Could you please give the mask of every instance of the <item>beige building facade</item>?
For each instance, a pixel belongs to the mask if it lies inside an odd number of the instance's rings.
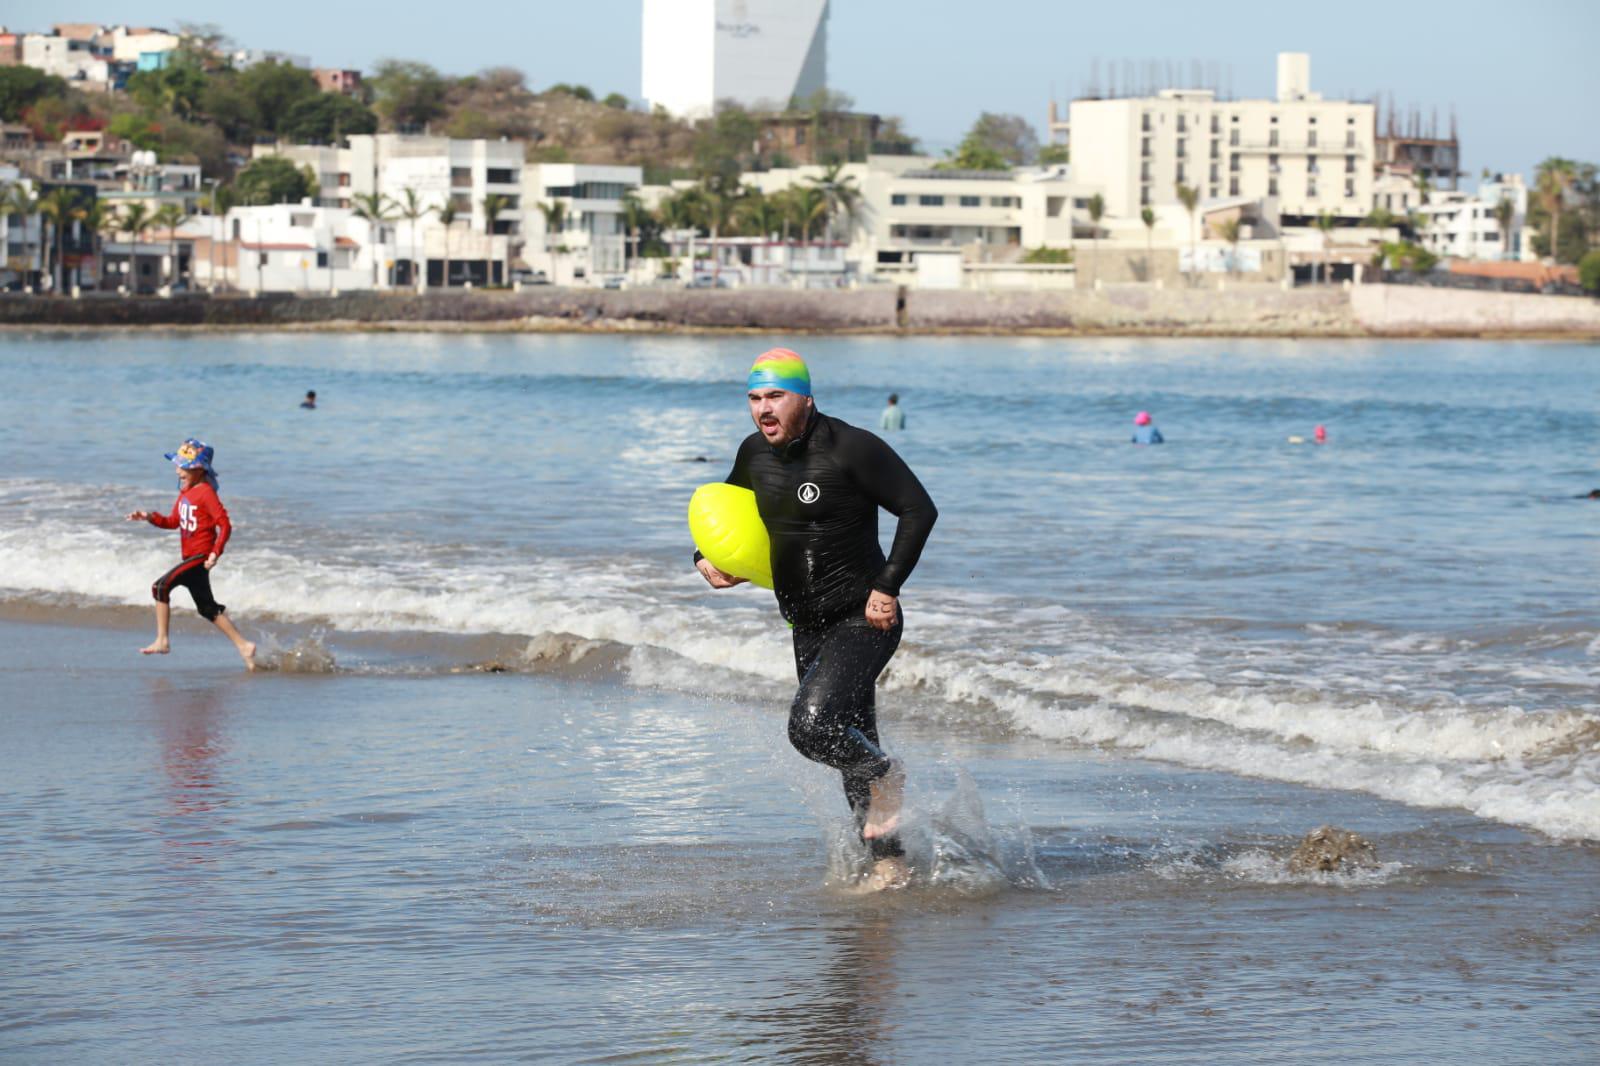
[[[1198,188],[1202,200],[1238,197],[1277,200],[1283,217],[1313,218],[1325,211],[1343,218],[1360,218],[1370,210],[1373,195],[1375,108],[1371,103],[1325,100],[1309,88],[1309,55],[1287,52],[1279,56],[1276,100],[1218,100],[1212,90],[1168,89],[1153,97],[1075,100],[1071,103],[1068,129],[1074,178],[1078,183],[1103,190],[1108,215],[1136,218],[1143,207],[1178,203],[1177,185]]]

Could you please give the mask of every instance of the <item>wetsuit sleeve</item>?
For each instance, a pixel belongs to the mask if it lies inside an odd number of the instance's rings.
[[[914,568],[938,516],[933,500],[907,465],[890,446],[869,432],[856,431],[841,441],[840,458],[856,483],[867,497],[898,518],[896,533],[886,562],[870,583],[874,589],[896,597]]]
[[[156,512],[149,512],[148,521],[155,527],[165,529],[174,529],[178,527],[178,501],[175,501],[170,513],[164,516]]]
[[[753,488],[748,468],[748,457],[751,441],[747,438],[741,445],[736,455],[733,467],[725,479],[725,483],[748,489]],[[693,554],[693,562],[696,566],[704,556],[697,548]]]
[[[216,528],[216,537],[211,552],[220,558],[232,532],[230,516],[219,498],[214,491],[209,494],[207,501],[207,519]]]

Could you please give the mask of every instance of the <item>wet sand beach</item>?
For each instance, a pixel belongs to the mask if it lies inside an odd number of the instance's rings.
[[[378,656],[334,674],[241,676],[222,642],[184,631],[166,671],[145,670],[133,630],[4,622],[0,668],[7,679],[5,845],[5,1045],[12,1060],[270,1061],[315,1054],[351,1061],[499,1059],[721,1061],[1145,1060],[1581,1062],[1600,1030],[1592,993],[1600,964],[1595,908],[1600,856],[1592,846],[1559,846],[1458,813],[1417,810],[1352,793],[1274,786],[1028,741],[970,739],[892,719],[888,727],[913,767],[915,888],[877,898],[851,896],[829,879],[845,817],[831,780],[786,749],[779,712],[603,683],[510,674],[414,676]],[[1289,874],[1284,860],[1300,833],[1319,819],[1361,827],[1378,845],[1383,867],[1357,876]]]

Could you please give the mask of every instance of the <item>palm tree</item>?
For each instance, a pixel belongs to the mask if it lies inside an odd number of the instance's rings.
[[[377,288],[378,278],[378,250],[381,242],[382,224],[395,218],[393,201],[383,193],[356,193],[352,198],[354,205],[354,213],[369,224],[369,251],[372,257],[373,273],[373,287]]]
[[[0,217],[10,216],[20,219],[22,239],[24,266],[22,272],[24,284],[30,284],[27,280],[32,268],[32,242],[30,235],[29,219],[38,212],[38,200],[28,188],[19,183],[11,184],[7,194],[0,198]]]
[[[500,214],[509,209],[510,203],[508,196],[492,193],[486,195],[481,202],[485,217],[485,226],[486,234],[492,236],[494,232],[494,228]],[[507,250],[507,261],[503,268],[502,277],[502,284],[509,284],[509,248],[510,242],[508,235]]]
[[[132,292],[138,293],[138,253],[141,235],[152,226],[152,219],[147,205],[142,202],[135,202],[128,205],[118,218],[117,231],[132,235],[132,251],[130,255]]]
[[[151,220],[154,227],[166,229],[168,234],[169,258],[171,277],[168,284],[175,284],[178,279],[178,264],[176,252],[176,227],[182,223],[186,217],[180,205],[166,202],[157,210]]]
[[[783,224],[783,214],[781,202],[775,196],[768,196],[757,188],[751,188],[736,204],[735,217],[747,235],[769,239]]]
[[[1385,206],[1380,205],[1374,207],[1363,220],[1364,224],[1379,230],[1380,242],[1384,231],[1395,227],[1400,223],[1401,219]]]
[[[61,186],[47,192],[38,200],[38,213],[51,224],[55,253],[51,262],[52,293],[59,294],[64,286],[64,244],[66,229],[69,223],[79,216],[81,209],[79,190],[71,187]]]
[[[560,236],[555,236],[553,245],[552,236],[561,234],[566,220],[566,203],[558,199],[547,202],[542,202],[537,205],[545,224],[545,251],[550,255],[552,264],[552,282],[556,281],[559,274],[558,266],[559,260],[557,249],[563,246]]]
[[[1501,259],[1512,259],[1512,250],[1511,227],[1515,217],[1515,203],[1509,198],[1502,197],[1495,205],[1492,212],[1500,228],[1502,247]]]
[[[458,217],[459,211],[453,199],[447,198],[441,205],[434,209],[435,216],[444,228],[444,253],[443,268],[441,278],[443,287],[448,289],[450,282],[450,248],[451,228]]]
[[[1092,250],[1094,261],[1094,280],[1098,283],[1100,279],[1098,272],[1098,244],[1099,224],[1105,213],[1105,202],[1102,195],[1097,192],[1089,200],[1087,208],[1091,223],[1091,232]]]
[[[1147,276],[1153,276],[1153,229],[1156,222],[1156,214],[1151,206],[1144,206],[1139,214],[1146,229],[1147,243],[1146,270]]]
[[[632,260],[638,259],[638,236],[643,224],[650,218],[650,213],[640,198],[630,191],[621,199],[622,217],[630,251],[628,258]]]
[[[837,162],[827,165],[822,176],[806,179],[822,193],[827,205],[827,234],[831,240],[835,235],[833,225],[835,218],[841,216],[853,224],[858,214],[862,195],[854,176],[842,174],[845,163]]]
[[[1218,236],[1230,245],[1229,274],[1234,275],[1238,274],[1237,251],[1241,235],[1241,224],[1239,218],[1229,218],[1217,224],[1216,229]]]
[[[713,253],[713,285],[720,276],[721,251],[718,245],[719,237],[722,231],[727,228],[735,216],[741,196],[739,189],[731,191],[707,186],[704,191],[704,203],[705,219],[708,225]]]
[[[416,231],[419,220],[432,212],[433,208],[423,203],[416,189],[406,186],[402,191],[403,197],[397,204],[399,215],[407,220],[411,255],[408,261],[414,287],[420,294],[423,286],[416,258]]]
[[[1314,223],[1321,235],[1323,256],[1322,271],[1322,280],[1324,284],[1328,281],[1329,266],[1328,259],[1328,236],[1335,226],[1338,219],[1330,212],[1325,210],[1319,214]]]
[[[1536,189],[1550,217],[1549,255],[1552,261],[1559,262],[1559,238],[1561,214],[1564,208],[1567,190],[1576,180],[1576,165],[1570,160],[1557,157],[1550,157],[1540,163],[1537,170]]]
[[[1190,216],[1191,244],[1191,271],[1189,280],[1192,285],[1197,264],[1195,262],[1197,238],[1196,231],[1197,212],[1200,199],[1200,188],[1177,183],[1176,190],[1178,198]]]
[[[111,204],[97,198],[84,209],[82,219],[85,229],[92,235],[96,268],[95,277],[95,287],[98,291],[103,285],[104,274],[103,251],[103,237],[113,235],[121,223]]]

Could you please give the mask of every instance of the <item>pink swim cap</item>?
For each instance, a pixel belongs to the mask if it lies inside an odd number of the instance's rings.
[[[1315,428],[1314,434],[1317,440],[1321,440],[1326,439],[1327,432],[1324,426],[1319,423]]]
[[[1141,411],[1136,416],[1134,420],[1135,424],[1140,426],[1147,425],[1151,422],[1151,415],[1146,411]]]

